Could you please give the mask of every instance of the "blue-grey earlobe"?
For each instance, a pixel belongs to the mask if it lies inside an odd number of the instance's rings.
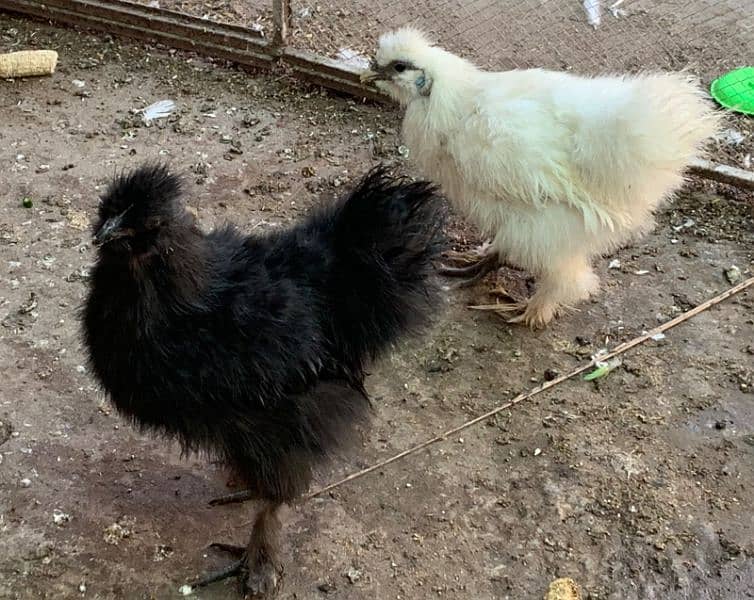
[[[429,96],[431,89],[431,82],[428,81],[423,71],[415,80],[415,84],[421,96]]]

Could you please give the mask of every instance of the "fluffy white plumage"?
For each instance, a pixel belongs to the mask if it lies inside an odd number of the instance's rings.
[[[493,239],[493,249],[499,256],[535,274],[538,288],[517,319],[535,327],[548,323],[561,308],[574,305],[598,290],[598,279],[592,269],[593,257],[610,251],[652,228],[652,211],[682,184],[684,168],[701,152],[704,142],[717,131],[719,120],[698,84],[686,73],[648,73],[630,76],[583,77],[538,69],[488,72],[430,43],[420,31],[406,28],[382,35],[373,69],[362,75],[406,107],[402,134],[422,174],[440,183],[454,204]]]

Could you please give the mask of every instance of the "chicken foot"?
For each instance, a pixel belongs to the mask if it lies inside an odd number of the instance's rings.
[[[284,571],[277,561],[277,553],[280,525],[277,514],[281,504],[268,502],[262,508],[257,515],[248,544],[244,547],[214,542],[211,547],[235,555],[238,559],[222,570],[209,573],[194,583],[191,587],[202,587],[232,576],[239,577],[242,593],[245,598],[272,598],[278,587]]]
[[[462,267],[452,267],[444,264],[437,270],[440,274],[448,277],[467,278],[457,286],[459,287],[469,287],[474,285],[483,279],[488,274],[500,268],[502,264],[497,253],[487,248],[476,261]]]
[[[543,328],[560,313],[569,310],[576,310],[572,307],[578,302],[587,299],[598,290],[599,282],[591,267],[588,257],[575,256],[561,260],[540,275],[537,284],[537,289],[532,297],[522,302],[498,304],[474,307],[478,309],[493,311],[502,316],[509,317],[514,311],[520,314],[507,319],[509,323],[522,323],[533,329]]]

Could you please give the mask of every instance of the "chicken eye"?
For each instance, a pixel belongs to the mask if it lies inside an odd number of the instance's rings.
[[[396,62],[394,65],[394,70],[399,73],[401,73],[405,71],[407,67],[406,63],[400,62]]]

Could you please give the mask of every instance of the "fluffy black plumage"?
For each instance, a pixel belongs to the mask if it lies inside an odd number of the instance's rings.
[[[230,226],[203,235],[181,203],[181,182],[162,165],[147,165],[114,180],[102,200],[94,237],[100,248],[84,313],[84,335],[93,371],[119,411],[141,426],[179,439],[186,451],[205,451],[225,461],[245,481],[254,496],[267,502],[239,566],[248,592],[263,594],[274,585],[274,508],[299,496],[309,485],[313,468],[343,443],[368,416],[369,404],[363,386],[365,364],[425,321],[437,298],[431,263],[441,252],[444,215],[435,187],[427,183],[391,179],[383,168],[373,169],[345,198],[316,210],[296,226],[264,236],[246,236]]]

